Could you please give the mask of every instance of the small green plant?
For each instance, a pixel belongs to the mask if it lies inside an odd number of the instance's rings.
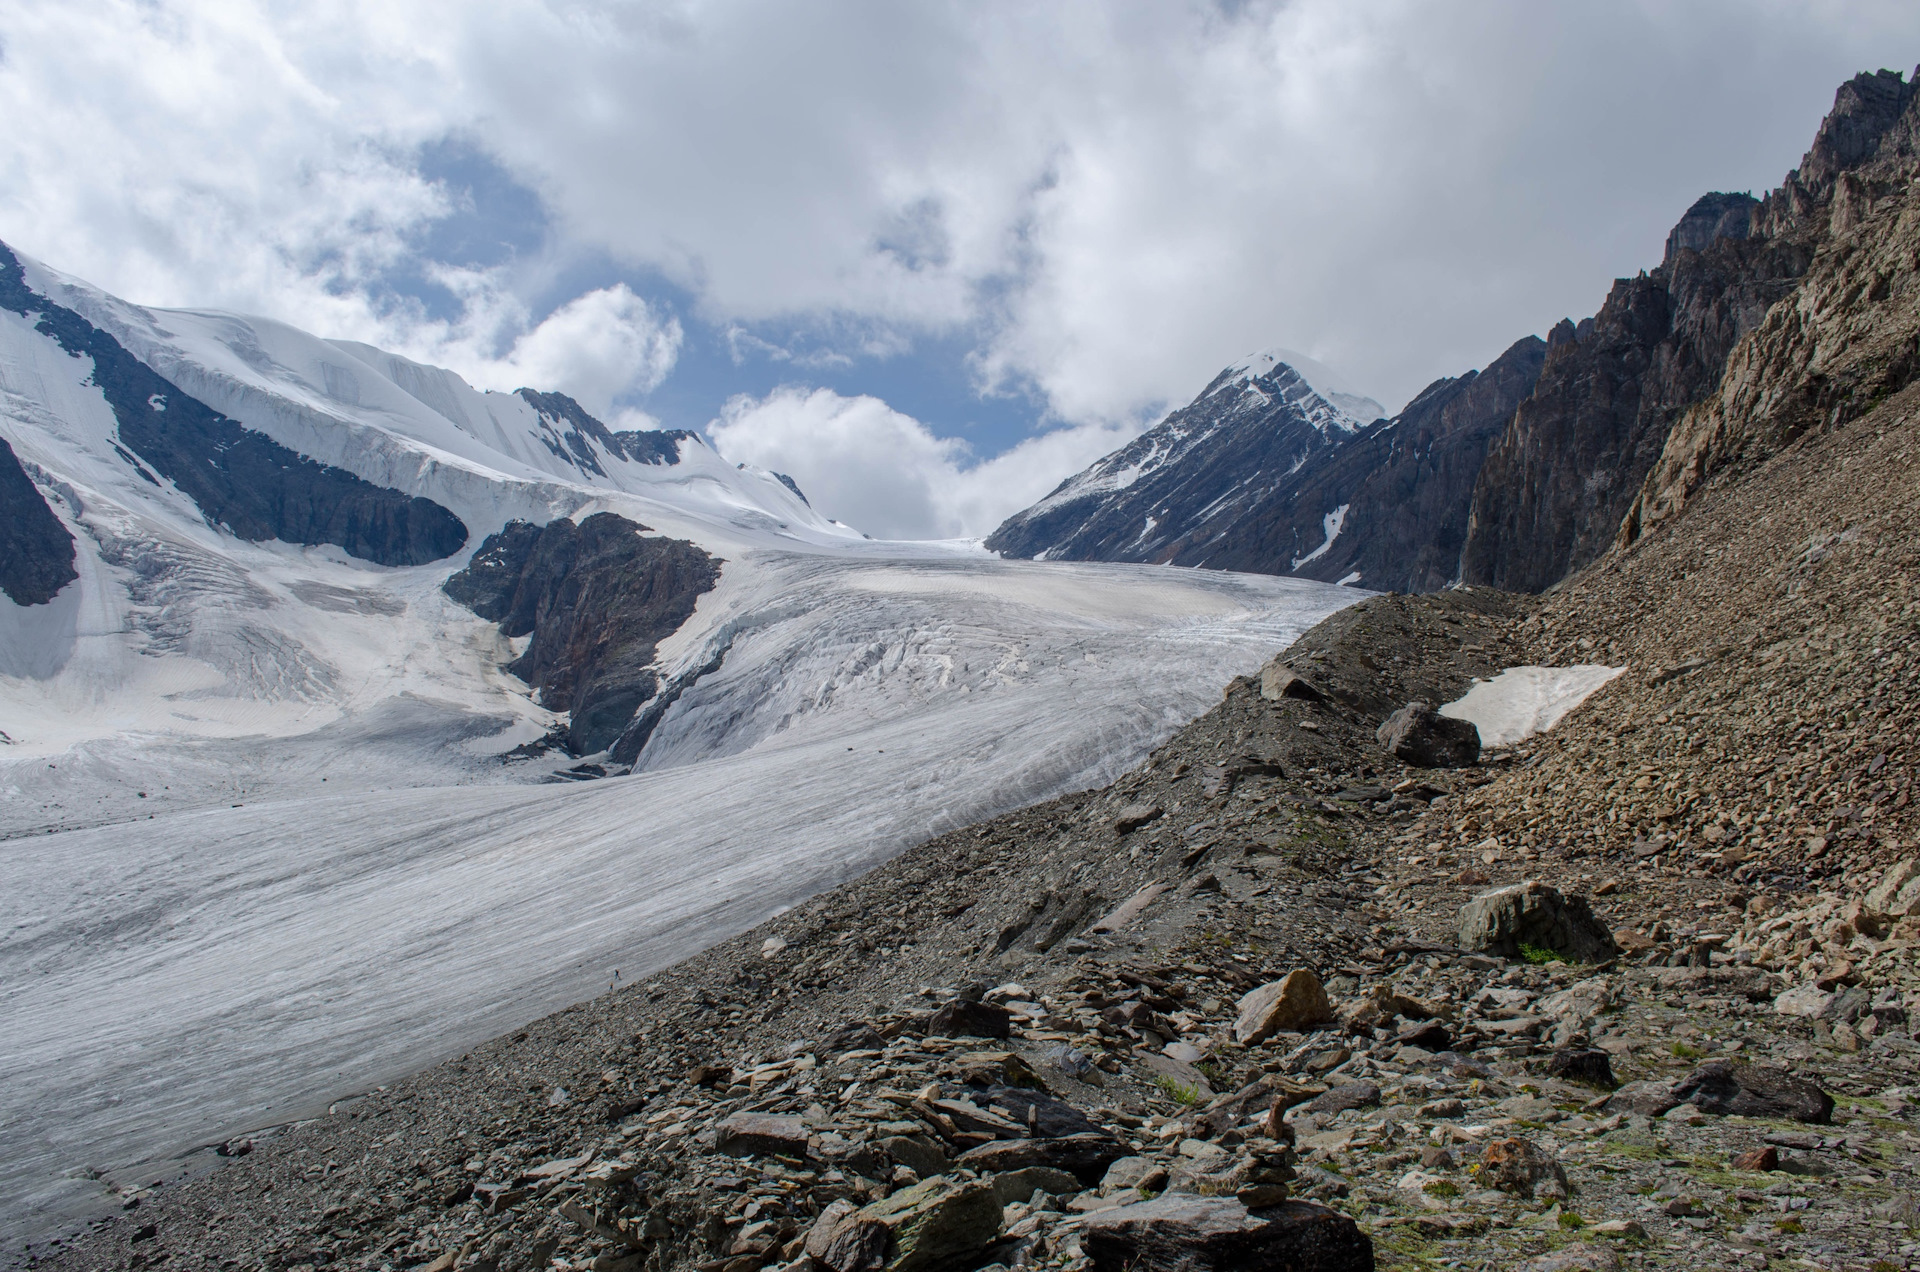
[[[1543,965],[1564,960],[1560,955],[1549,949],[1524,942],[1519,942],[1519,950],[1522,960],[1530,964]]]
[[[1801,1234],[1805,1232],[1804,1225],[1798,1220],[1789,1218],[1774,1221],[1774,1226],[1778,1232],[1788,1234]]]
[[[1429,1195],[1442,1198],[1453,1198],[1461,1195],[1461,1189],[1451,1181],[1443,1180],[1437,1180],[1423,1185],[1423,1192]]]
[[[1198,1086],[1194,1084],[1182,1083],[1172,1078],[1163,1076],[1156,1079],[1156,1086],[1170,1099],[1178,1104],[1190,1107],[1200,1103],[1201,1098]]]
[[[1587,1221],[1577,1214],[1568,1212],[1560,1215],[1557,1220],[1560,1228],[1570,1231],[1577,1231],[1587,1226]]]
[[[1671,1054],[1678,1058],[1687,1059],[1697,1059],[1703,1057],[1706,1053],[1701,1049],[1682,1042],[1676,1041],[1671,1048]]]

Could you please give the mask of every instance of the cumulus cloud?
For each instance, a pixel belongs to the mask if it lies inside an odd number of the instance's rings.
[[[910,539],[984,537],[1007,516],[1044,496],[1064,474],[1076,471],[1125,440],[1126,430],[1094,424],[1054,429],[979,463],[962,440],[938,437],[921,422],[870,396],[843,396],[832,391],[789,386],[759,398],[741,396],[730,400],[707,431],[721,454],[734,461],[750,463],[792,476],[818,510],[878,538]]]
[[[520,383],[535,386],[564,385],[592,414],[611,415],[614,398],[633,392],[644,393],[656,387],[672,368],[684,338],[678,319],[659,314],[624,284],[588,292],[563,305],[518,339],[500,366]]]
[[[672,318],[637,294],[600,293],[609,276],[563,288],[580,260],[608,262],[680,288],[693,318],[714,328],[808,322],[858,338],[810,355],[814,374],[937,339],[968,344],[980,385],[1029,388],[1073,440],[1138,426],[1160,405],[1185,400],[1226,360],[1276,342],[1319,356],[1391,406],[1436,376],[1483,364],[1517,336],[1595,309],[1610,279],[1657,260],[1666,229],[1701,191],[1769,187],[1797,160],[1839,80],[1920,44],[1920,9],[1906,0],[1695,0],[1689,4],[1531,5],[1509,0],[1248,0],[1163,3],[827,0],[805,6],[746,0],[670,5],[552,0],[320,0],[301,6],[258,0],[13,0],[0,16],[0,238],[136,301],[239,308],[442,361],[484,380],[526,369],[622,410],[672,361]],[[457,200],[418,160],[450,137],[488,157],[539,198],[542,245],[484,269],[421,256]],[[458,313],[434,312],[392,282],[407,274],[435,278],[458,300]]]

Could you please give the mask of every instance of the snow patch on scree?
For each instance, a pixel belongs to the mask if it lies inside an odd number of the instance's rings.
[[[1438,708],[1443,716],[1471,721],[1478,727],[1484,747],[1509,746],[1537,733],[1548,731],[1586,698],[1624,672],[1625,668],[1591,664],[1566,667],[1519,666],[1504,670],[1492,680],[1477,681],[1462,698]]]

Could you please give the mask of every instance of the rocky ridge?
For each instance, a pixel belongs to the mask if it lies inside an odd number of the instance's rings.
[[[630,766],[644,747],[652,716],[642,731],[634,727],[643,707],[662,694],[655,647],[689,619],[700,595],[716,586],[721,563],[690,542],[662,537],[617,514],[601,512],[575,522],[562,517],[540,528],[517,520],[486,539],[465,568],[449,577],[443,590],[482,617],[497,622],[504,636],[531,638],[525,651],[505,668],[535,688],[544,707],[569,714],[562,739],[569,754],[583,756],[608,751],[613,763]],[[605,775],[605,767],[589,765],[575,772],[580,777]]]
[[[45,604],[78,575],[74,568],[75,552],[73,536],[60,521],[5,439],[0,437],[0,590],[17,606]]]

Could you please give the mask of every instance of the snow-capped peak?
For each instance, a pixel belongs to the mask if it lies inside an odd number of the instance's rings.
[[[1280,368],[1290,369],[1345,418],[1338,423],[1350,432],[1388,414],[1379,402],[1358,389],[1337,372],[1318,361],[1295,351],[1276,346],[1250,354],[1229,365],[1215,381],[1215,393],[1230,385],[1271,377]]]

